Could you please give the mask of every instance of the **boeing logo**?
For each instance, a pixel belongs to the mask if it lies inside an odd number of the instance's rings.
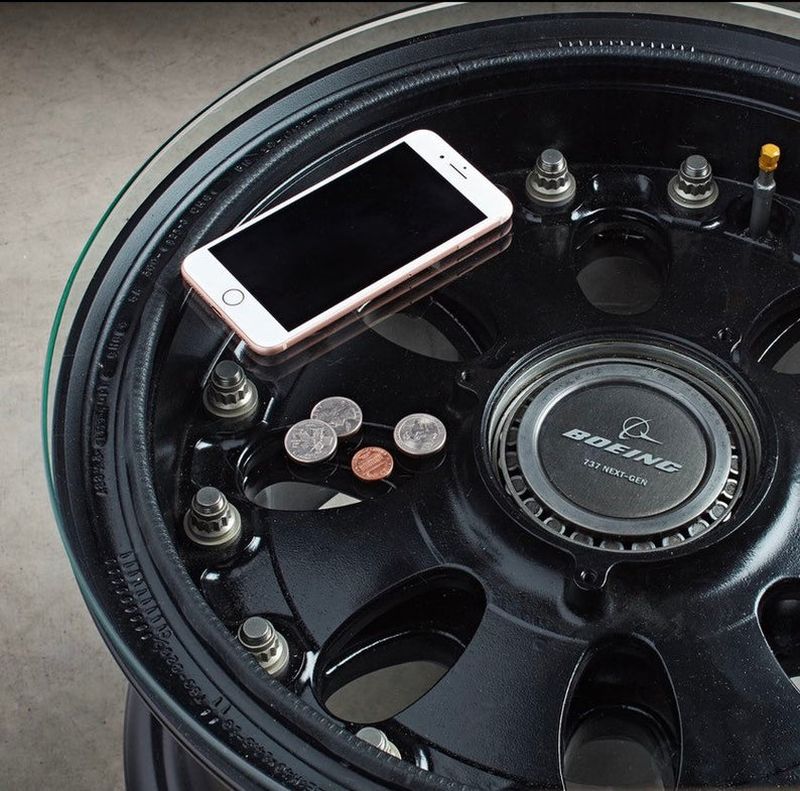
[[[640,439],[655,444],[662,445],[661,441],[655,439],[650,436],[650,421],[646,419],[636,416],[631,416],[623,422],[622,429],[617,437],[622,440],[629,439]]]
[[[682,469],[683,465],[657,455],[643,451],[581,429],[574,428],[562,433],[565,438],[588,445],[614,455],[631,460],[667,473],[675,473]],[[657,444],[663,444],[649,436],[649,421],[636,417],[625,420],[618,438],[625,439],[630,437],[647,441]]]

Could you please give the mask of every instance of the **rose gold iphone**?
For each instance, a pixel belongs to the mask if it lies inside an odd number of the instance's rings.
[[[506,222],[513,212],[509,199],[434,132],[420,129],[383,148],[190,254],[183,262],[182,275],[256,354],[271,355],[285,350]]]

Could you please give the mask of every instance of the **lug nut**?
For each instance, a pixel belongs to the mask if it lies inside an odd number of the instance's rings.
[[[550,148],[543,151],[539,154],[534,168],[528,175],[526,181],[526,192],[529,199],[538,204],[545,206],[558,207],[565,206],[573,200],[576,192],[576,182],[569,170],[566,159],[559,150]]]
[[[289,665],[290,653],[287,641],[283,635],[277,631],[269,620],[259,616],[251,616],[240,625],[237,636],[241,645],[255,657],[261,666],[270,676],[279,679],[284,675]]]
[[[218,547],[229,543],[238,538],[241,532],[241,519],[238,510],[230,503],[221,491],[213,487],[203,487],[194,495],[191,505],[184,518],[184,528],[188,537],[197,544],[210,547]]]
[[[356,734],[357,737],[370,744],[380,750],[398,759],[402,759],[401,753],[397,747],[387,736],[381,729],[370,726],[360,729]]]
[[[668,185],[668,196],[674,204],[684,209],[700,209],[710,206],[717,200],[719,193],[718,187],[713,177],[711,166],[706,158],[698,154],[692,154],[682,162],[678,172],[670,181]]]
[[[209,382],[203,393],[203,401],[207,410],[215,416],[234,419],[247,416],[253,413],[258,405],[258,393],[252,382],[247,378],[243,369],[237,362],[225,360],[218,363],[215,367]]]

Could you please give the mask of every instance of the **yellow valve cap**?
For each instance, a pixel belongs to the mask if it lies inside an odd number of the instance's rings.
[[[762,145],[758,162],[759,169],[767,173],[775,171],[777,169],[780,156],[780,149],[776,144],[769,143]]]

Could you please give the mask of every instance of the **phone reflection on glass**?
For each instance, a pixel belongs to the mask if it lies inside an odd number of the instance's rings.
[[[292,346],[283,353],[266,357],[250,352],[248,356],[250,365],[280,369],[281,376],[312,361],[370,329],[395,343],[430,356],[453,360],[458,358],[438,354],[430,349],[415,349],[415,334],[419,339],[419,333],[407,333],[404,338],[397,337],[404,330],[396,325],[399,318],[408,316],[409,308],[440,291],[497,256],[507,249],[512,239],[511,222],[442,260],[426,270],[349,313],[305,340]]]

